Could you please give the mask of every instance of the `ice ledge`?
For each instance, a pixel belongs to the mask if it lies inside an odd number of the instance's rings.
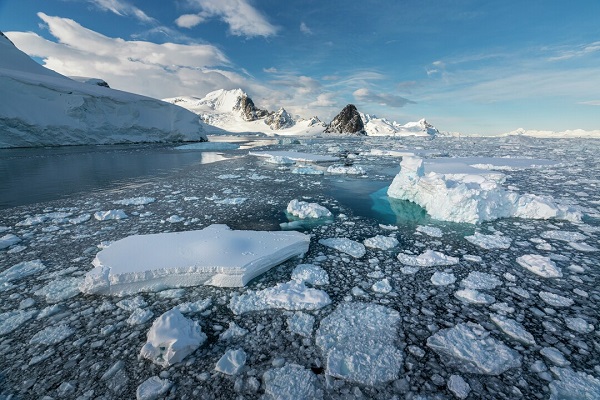
[[[140,292],[155,291],[171,288],[195,286],[204,284],[225,287],[242,287],[254,278],[290,258],[304,254],[308,251],[310,236],[295,231],[277,232],[232,230],[225,225],[212,225],[204,229],[193,231],[130,236],[115,242],[99,252],[93,262],[94,268],[86,274],[80,290],[85,293],[124,295]]]
[[[472,174],[461,174],[425,173],[421,157],[403,157],[400,171],[394,179],[388,190],[388,197],[411,201],[426,209],[432,218],[440,220],[463,223],[479,223],[500,218],[513,217],[536,219],[548,219],[552,218],[563,219],[575,222],[580,222],[583,214],[575,208],[559,204],[550,196],[539,196],[532,194],[519,194],[505,189],[501,187],[502,180],[489,176],[484,170],[480,175]]]

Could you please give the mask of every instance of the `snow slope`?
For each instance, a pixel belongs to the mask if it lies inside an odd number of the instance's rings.
[[[191,96],[186,96],[164,99],[164,101],[181,106],[201,116],[202,120],[211,127],[206,128],[211,133],[220,133],[226,131],[237,133],[262,133],[268,135],[313,135],[323,133],[325,128],[321,121],[316,117],[308,119],[294,119],[282,108],[271,115],[261,117],[260,113],[253,119],[241,105],[243,98],[249,97],[242,89],[227,90],[221,89],[209,93],[202,98]]]
[[[14,46],[10,40],[0,33],[0,109],[0,148],[68,145],[130,143],[135,142],[163,142],[202,141],[206,140],[201,123],[196,115],[182,108],[154,99],[70,79],[38,64]]]
[[[422,119],[416,122],[409,122],[403,125],[396,122],[391,122],[384,118],[379,118],[373,115],[365,114],[361,113],[361,117],[365,125],[365,129],[368,136],[416,136],[431,137],[439,135],[439,131],[424,119]]]

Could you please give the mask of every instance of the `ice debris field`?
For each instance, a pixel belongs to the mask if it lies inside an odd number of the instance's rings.
[[[253,150],[251,154],[237,145],[217,147],[225,157],[213,163],[193,165],[152,179],[48,202],[0,210],[0,399],[103,399],[126,398],[149,399],[350,399],[600,399],[600,240],[600,143],[592,140],[551,140],[509,137],[492,139],[347,138],[301,139]],[[188,151],[215,150],[215,146],[189,146]]]

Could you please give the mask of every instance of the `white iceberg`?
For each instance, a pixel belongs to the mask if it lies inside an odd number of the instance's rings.
[[[417,256],[401,253],[397,254],[397,259],[403,264],[411,266],[419,267],[442,266],[447,266],[456,264],[460,261],[458,258],[449,256],[439,252],[431,250],[427,250],[421,254]]]
[[[198,323],[183,316],[179,310],[175,309],[171,309],[163,314],[155,320],[147,334],[147,341],[142,348],[139,355],[144,358],[150,359],[153,363],[166,367],[180,362],[204,343],[207,337],[202,331]]]
[[[365,255],[366,251],[365,246],[360,243],[347,238],[327,238],[325,239],[320,239],[319,244],[332,248],[356,258],[360,258]]]
[[[507,217],[514,217],[538,219],[547,219],[552,218],[565,219],[575,222],[581,221],[582,213],[574,208],[558,204],[550,196],[538,196],[531,194],[520,195],[515,192],[505,190],[501,187],[504,177],[500,174],[490,174],[483,171],[476,173],[447,173],[433,172],[425,173],[423,159],[416,157],[404,157],[400,165],[401,169],[388,189],[388,196],[395,198],[411,201],[426,209],[432,218],[440,220],[456,222],[475,223]]]
[[[540,255],[531,254],[521,256],[516,259],[517,263],[531,272],[539,276],[546,278],[558,278],[562,277],[562,273],[560,269],[549,257],[545,257]]]
[[[95,268],[86,274],[85,279],[80,288],[81,292],[122,295],[145,291],[157,291],[169,288],[194,286],[203,284],[226,287],[240,287],[246,285],[252,279],[284,261],[307,252],[310,241],[310,236],[295,231],[277,232],[230,230],[226,225],[211,225],[203,230],[130,236],[115,242],[99,252],[93,262]]]
[[[245,365],[247,356],[243,349],[237,349],[235,350],[229,349],[218,361],[215,367],[216,371],[229,375],[234,375],[238,374]]]
[[[328,218],[332,217],[332,213],[326,208],[316,203],[310,203],[293,199],[288,203],[287,210],[288,213],[300,219],[315,218],[313,219],[324,218]]]

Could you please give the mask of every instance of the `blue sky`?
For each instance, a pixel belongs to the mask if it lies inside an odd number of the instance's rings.
[[[489,134],[506,132],[519,128],[542,130],[600,129],[600,0],[580,0],[573,2],[558,0],[497,1],[473,0],[361,0],[173,0],[46,0],[40,1],[0,0],[0,27],[18,47],[43,64],[64,74],[101,77],[113,87],[160,98],[188,95],[203,96],[211,90],[241,88],[250,94],[258,105],[271,110],[281,106],[306,118],[314,114],[327,121],[348,103],[355,103],[361,111],[403,123],[425,118],[441,130]]]

